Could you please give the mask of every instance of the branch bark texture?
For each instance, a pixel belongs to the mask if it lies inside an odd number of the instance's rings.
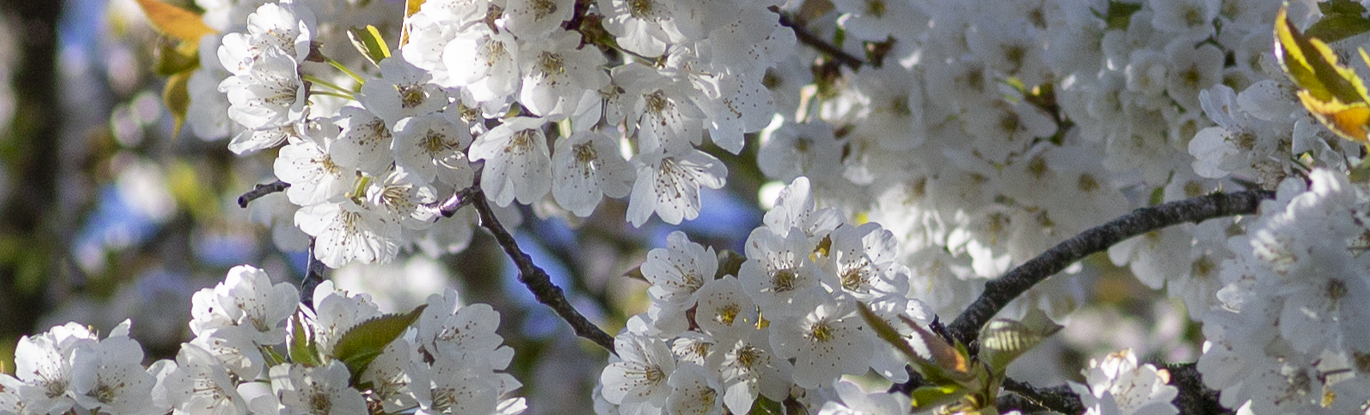
[[[839,47],[828,42],[811,32],[805,27],[786,14],[780,12],[779,23],[782,25],[790,28],[794,31],[798,41],[815,49],[829,56],[834,60],[853,69],[858,69],[867,62],[846,52]]]
[[[613,337],[592,323],[571,305],[565,296],[561,288],[552,283],[547,273],[533,262],[530,256],[523,252],[512,235],[500,224],[483,192],[473,192],[469,198],[471,204],[477,211],[480,217],[482,226],[491,232],[508,257],[513,261],[518,270],[518,280],[526,286],[539,302],[549,307],[571,326],[576,335],[589,340],[615,354]]]
[[[240,208],[247,208],[250,203],[255,200],[270,194],[280,192],[290,187],[290,184],[279,180],[273,182],[255,185],[253,189],[243,194],[238,198],[237,202]]]
[[[1181,223],[1202,221],[1213,218],[1256,213],[1261,200],[1274,198],[1274,192],[1257,190],[1229,193],[1218,193],[1139,209],[1100,226],[1090,229],[1063,242],[1012,270],[999,279],[988,281],[983,293],[950,324],[949,330],[956,339],[968,345],[977,338],[981,327],[1010,302],[1035,285],[1089,255],[1106,250],[1111,246],[1128,238]]]

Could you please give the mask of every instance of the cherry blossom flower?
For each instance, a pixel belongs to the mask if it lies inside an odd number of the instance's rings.
[[[872,339],[861,329],[864,325],[850,301],[839,301],[826,293],[810,290],[796,300],[794,307],[800,311],[797,315],[780,318],[772,324],[770,336],[775,355],[782,358],[795,358],[795,363],[793,375],[795,384],[801,387],[813,389],[834,381],[843,374],[858,375],[868,370],[872,351]]]
[[[592,131],[580,131],[557,141],[552,160],[552,194],[559,205],[579,216],[589,216],[599,204],[603,196],[618,198],[626,196],[630,193],[635,171],[622,157],[617,143],[603,133]]]
[[[635,226],[641,226],[654,213],[667,223],[678,224],[683,220],[692,220],[697,217],[701,208],[699,190],[701,186],[714,189],[723,187],[727,173],[726,166],[712,156],[696,149],[672,150],[641,152],[630,161],[638,167],[637,179],[634,185],[626,219]]]
[[[485,165],[480,186],[498,206],[507,206],[516,198],[520,203],[530,204],[546,195],[551,189],[551,160],[542,127],[545,121],[540,118],[516,117],[507,120],[502,124],[483,135],[472,144],[469,154],[472,160],[485,160]]]

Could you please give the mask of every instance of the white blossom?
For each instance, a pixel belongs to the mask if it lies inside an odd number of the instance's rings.
[[[582,217],[590,215],[599,204],[603,196],[621,198],[629,194],[636,171],[622,157],[618,144],[604,134],[594,131],[580,131],[557,141],[552,160],[552,193],[558,205]]]
[[[660,149],[638,154],[630,161],[637,166],[637,179],[633,187],[626,219],[635,226],[641,226],[654,213],[667,223],[678,224],[683,220],[692,220],[698,216],[701,208],[699,190],[700,186],[715,189],[723,187],[727,171],[726,166],[711,155],[691,148],[684,150]]]
[[[545,121],[541,118],[517,117],[508,120],[484,134],[471,145],[470,156],[472,160],[485,160],[485,166],[481,181],[482,188],[494,203],[500,206],[507,206],[516,198],[521,204],[530,204],[546,195],[551,189],[551,159],[542,128]]]

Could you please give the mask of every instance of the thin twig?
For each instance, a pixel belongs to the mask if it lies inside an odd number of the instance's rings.
[[[480,183],[483,170],[483,161],[478,165],[474,166],[473,185],[466,188],[457,190],[454,194],[444,201],[428,205],[429,208],[447,218],[454,216],[460,209],[471,204],[474,200],[474,195],[480,192]]]
[[[576,335],[589,340],[615,354],[613,337],[592,323],[572,306],[566,298],[561,288],[552,283],[547,273],[533,262],[530,256],[523,252],[512,235],[500,224],[483,192],[477,191],[468,198],[479,214],[482,226],[491,232],[508,257],[513,261],[519,270],[518,279],[532,292],[539,302],[549,307],[571,326]]]
[[[317,258],[316,253],[315,241],[312,237],[310,240],[310,246],[307,252],[308,258],[305,273],[300,283],[300,302],[304,305],[312,309],[313,308],[312,299],[314,295],[315,288],[326,279],[324,273],[328,267]]]
[[[1043,388],[1036,388],[1029,384],[1005,378],[1002,386],[1004,390],[1013,392],[1013,394],[1001,396],[996,406],[999,410],[1005,412],[1011,409],[1036,409],[1029,406],[1034,405],[1044,407],[1053,411],[1066,414],[1079,414],[1084,412],[1084,407],[1079,397],[1067,385]],[[1011,398],[1013,396],[1021,396],[1023,400]],[[1028,407],[1018,406],[1024,404]]]
[[[1255,213],[1261,200],[1274,198],[1273,191],[1251,190],[1234,193],[1218,193],[1139,209],[1098,227],[1087,230],[1063,242],[1012,270],[999,279],[988,281],[983,292],[949,327],[951,334],[967,346],[977,338],[981,327],[1007,304],[1038,283],[1091,254],[1105,250],[1117,243],[1134,236],[1180,223],[1197,222],[1214,218]]]
[[[247,208],[249,204],[253,201],[269,194],[283,191],[291,185],[279,180],[269,183],[255,185],[253,189],[241,195],[238,199],[238,203],[241,208]]]
[[[846,52],[839,47],[828,42],[811,32],[788,15],[784,13],[779,13],[779,23],[784,26],[791,28],[794,32],[798,41],[815,49],[831,57],[840,63],[848,66],[853,69],[859,69],[862,65],[866,64],[865,60],[852,55]]]

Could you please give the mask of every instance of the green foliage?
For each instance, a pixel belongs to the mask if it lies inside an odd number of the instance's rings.
[[[1306,35],[1327,42],[1334,42],[1370,31],[1370,18],[1362,17],[1368,10],[1358,2],[1350,0],[1333,0],[1318,4],[1320,10],[1324,16],[1307,30]]]
[[[297,311],[289,320],[287,344],[287,351],[291,362],[311,367],[319,366],[322,361],[317,349],[317,344],[314,339],[312,330],[306,328],[303,323],[304,317],[303,311]]]
[[[161,42],[158,46],[153,71],[160,76],[167,76],[192,71],[199,68],[198,43],[184,42],[177,44],[170,42]]]
[[[721,278],[726,275],[738,275],[742,263],[746,261],[746,257],[736,252],[724,249],[717,252],[718,266],[714,279]]]
[[[771,400],[763,396],[758,396],[756,400],[753,403],[753,407],[749,410],[748,415],[786,415],[785,409],[782,403]]]
[[[156,74],[168,77],[163,93],[163,100],[174,120],[174,135],[178,134],[185,120],[190,101],[187,87],[190,76],[199,66],[198,53],[199,41],[204,36],[217,32],[205,24],[200,14],[155,0],[136,0],[154,28],[160,33],[178,41],[164,43],[159,46],[154,69]]]
[[[1093,14],[1097,17],[1105,21],[1108,30],[1126,30],[1130,23],[1131,16],[1143,8],[1143,4],[1139,3],[1132,3],[1115,0],[1109,0],[1107,9],[1102,13],[1097,10],[1092,10]]]
[[[911,392],[912,404],[915,410],[941,407],[944,413],[997,414],[993,399],[998,395],[1008,366],[1015,359],[1061,329],[1040,310],[1034,310],[1021,322],[997,319],[988,324],[980,337],[981,345],[980,354],[973,359],[964,345],[958,342],[950,343],[906,317],[899,316],[903,323],[914,332],[908,336],[904,336],[863,304],[859,308],[862,316],[880,339],[891,345],[907,357],[914,370],[922,375],[926,383]]]
[[[1051,320],[1040,309],[1032,309],[1021,322],[1004,319],[994,319],[983,328],[979,337],[980,345],[979,357],[981,361],[989,365],[991,372],[999,376],[1005,373],[1009,364],[1023,354],[1063,328]]]
[[[174,74],[169,77],[163,91],[163,100],[168,110],[174,118],[174,125],[173,136],[178,135],[180,130],[183,125],[187,115],[190,104],[190,99],[188,89],[188,82],[194,69]]]
[[[391,52],[376,26],[368,25],[364,28],[354,27],[347,30],[348,36],[352,43],[363,56],[374,65],[378,65],[380,61],[391,56]]]
[[[390,314],[370,319],[359,324],[346,332],[334,346],[331,355],[335,358],[342,361],[348,368],[354,379],[378,356],[382,353],[385,347],[401,335],[422,313],[427,305],[421,305],[409,313],[405,314]]]

